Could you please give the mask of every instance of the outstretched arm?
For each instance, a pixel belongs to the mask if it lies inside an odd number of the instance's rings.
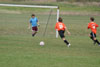
[[[88,26],[87,29],[90,29],[90,24],[88,22]]]
[[[68,35],[72,35],[71,34],[67,28],[68,27],[65,28],[68,34]]]
[[[37,22],[38,28],[40,26],[39,22]]]
[[[96,27],[99,27],[98,23],[97,25],[96,23]]]
[[[38,19],[36,20],[37,22],[38,28],[40,25]]]
[[[28,24],[28,29],[32,28],[31,27],[30,21]]]

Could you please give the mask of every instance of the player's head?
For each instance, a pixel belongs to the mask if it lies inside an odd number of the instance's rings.
[[[63,22],[62,18],[60,16],[58,20],[59,22]]]
[[[93,21],[95,20],[94,17],[90,17],[90,20]]]
[[[34,18],[35,16],[35,14],[32,14],[31,17]]]

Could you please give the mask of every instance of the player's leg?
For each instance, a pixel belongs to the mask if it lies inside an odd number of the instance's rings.
[[[69,48],[70,44],[65,38],[64,33],[66,31],[61,30],[59,31],[58,31],[60,36],[64,42],[68,45]]]
[[[93,33],[94,36],[93,37],[94,41],[99,45],[100,45],[100,43],[96,38],[96,34]]]
[[[65,38],[64,34],[65,32],[66,31],[62,31],[61,37],[62,35],[62,39],[68,46],[69,43]]]
[[[92,39],[94,43],[95,46],[96,43],[93,37],[94,37],[94,33],[93,35],[92,31],[89,35],[90,39]]]
[[[71,45],[65,38],[64,36],[62,39],[66,44],[68,47]]]
[[[33,30],[32,30],[32,36],[36,36],[34,35],[38,32]]]
[[[36,27],[32,27],[32,36],[35,36],[38,30],[38,28]]]
[[[65,38],[64,36],[62,39],[68,46],[69,43]]]

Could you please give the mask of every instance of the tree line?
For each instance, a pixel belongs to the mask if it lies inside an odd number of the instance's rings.
[[[58,2],[65,2],[63,1],[70,2],[100,2],[100,0],[0,0],[1,1],[45,1]]]
[[[57,2],[61,2],[65,1],[70,2],[100,2],[100,0],[56,0]]]

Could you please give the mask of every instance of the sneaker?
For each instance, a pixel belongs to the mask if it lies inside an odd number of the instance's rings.
[[[34,37],[34,34],[32,34],[32,37]]]
[[[70,47],[71,44],[66,45],[69,47]]]
[[[100,46],[100,44],[97,45]]]

